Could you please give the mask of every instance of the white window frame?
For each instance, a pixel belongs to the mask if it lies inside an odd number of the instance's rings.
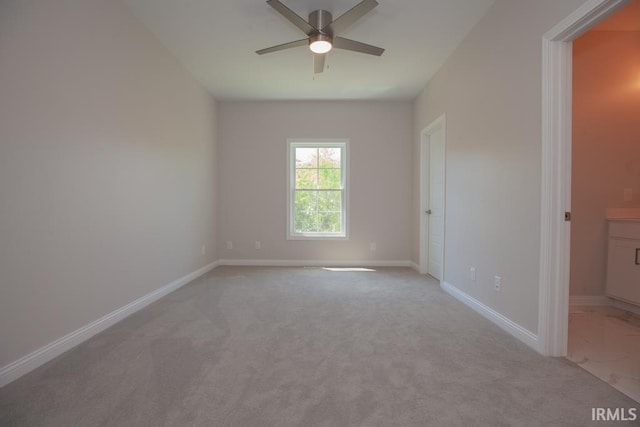
[[[349,139],[298,139],[287,139],[287,166],[288,170],[287,177],[287,240],[344,240],[348,239],[348,217],[349,205],[348,201],[349,153]],[[342,228],[342,232],[338,233],[300,233],[295,231],[294,211],[295,189],[295,149],[300,147],[305,148],[314,148],[321,147],[341,149],[341,169],[342,191],[342,210],[341,214]]]

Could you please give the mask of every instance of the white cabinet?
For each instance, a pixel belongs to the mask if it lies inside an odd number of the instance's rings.
[[[611,297],[633,304],[640,305],[640,219],[638,220],[609,220],[608,256],[606,294]]]

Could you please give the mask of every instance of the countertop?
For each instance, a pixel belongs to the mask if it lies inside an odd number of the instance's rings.
[[[606,220],[625,221],[640,221],[640,208],[608,208],[606,212]]]

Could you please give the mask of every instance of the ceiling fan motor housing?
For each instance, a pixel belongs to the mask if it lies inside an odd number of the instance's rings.
[[[332,23],[332,14],[325,10],[317,10],[310,13],[308,21],[310,25],[317,29],[318,29],[319,34],[327,36],[332,37],[333,35],[329,29],[323,31],[324,28],[328,26]]]

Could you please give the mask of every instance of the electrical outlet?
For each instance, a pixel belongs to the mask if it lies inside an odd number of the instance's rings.
[[[377,250],[377,246],[376,242],[371,242],[370,245],[370,251],[375,251]]]
[[[494,289],[496,292],[500,292],[501,290],[501,277],[499,276],[495,276],[494,281]]]
[[[261,242],[259,241],[255,241],[255,248],[256,250],[260,250],[261,248]]]
[[[231,250],[233,249],[233,245],[232,241],[228,241],[227,240],[226,245],[227,250]]]
[[[476,281],[476,271],[475,267],[470,267],[469,270],[469,277],[471,281]]]

